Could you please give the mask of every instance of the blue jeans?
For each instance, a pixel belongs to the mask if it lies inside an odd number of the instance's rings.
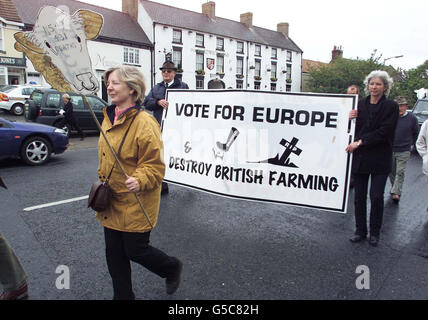
[[[3,287],[3,290],[6,292],[16,289],[28,278],[20,262],[14,252],[9,245],[6,239],[5,239],[0,232],[0,283]]]

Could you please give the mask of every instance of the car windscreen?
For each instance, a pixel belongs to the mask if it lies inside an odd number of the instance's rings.
[[[423,113],[428,113],[428,100],[419,100],[416,104],[413,110],[414,113],[420,113],[425,112]]]
[[[16,86],[8,86],[4,88],[1,90],[1,91],[5,93],[7,93],[15,89],[16,88],[18,87]]]

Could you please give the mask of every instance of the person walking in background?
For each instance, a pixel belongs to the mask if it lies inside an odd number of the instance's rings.
[[[416,148],[419,154],[422,158],[423,165],[422,166],[422,170],[425,175],[428,175],[428,120],[427,120],[422,124],[416,143]],[[428,213],[428,209],[427,207],[427,211]]]
[[[384,203],[384,191],[386,182],[392,166],[392,146],[394,134],[399,112],[397,103],[387,98],[392,86],[393,81],[386,71],[376,70],[368,75],[364,81],[367,97],[359,101],[356,121],[355,138],[354,142],[350,143],[346,149],[347,152],[353,153],[352,171],[354,175],[354,198],[356,231],[350,241],[354,243],[363,241],[367,236],[367,199],[368,185],[370,180],[370,232],[369,245],[378,246],[383,217]]]
[[[97,212],[97,217],[104,227],[107,266],[112,279],[115,300],[134,300],[135,296],[132,289],[131,265],[130,261],[136,262],[161,277],[166,279],[166,294],[173,294],[179,286],[182,268],[182,263],[179,259],[169,256],[160,250],[149,245],[150,241],[150,233],[157,223],[160,204],[161,184],[165,171],[165,164],[163,158],[163,145],[160,128],[154,117],[141,109],[140,105],[144,97],[145,87],[142,74],[136,67],[122,66],[109,69],[104,73],[104,77],[107,90],[113,104],[104,109],[104,119],[102,123],[102,129],[106,134],[114,150],[119,153],[119,159],[127,175],[124,177],[103,136],[100,136],[98,147],[99,162],[98,175],[101,181],[105,181],[109,176],[109,184],[113,194],[108,208],[101,212]],[[145,213],[137,202],[136,195],[145,208]]]
[[[358,85],[354,84],[350,85],[347,89],[347,94],[354,94],[358,95],[359,93],[359,89]]]
[[[425,175],[428,175],[428,120],[426,120],[422,125],[420,129],[418,137],[416,143],[416,148],[419,154],[422,158],[423,162],[422,170]]]
[[[392,187],[390,191],[391,197],[395,203],[399,203],[402,192],[402,189],[407,163],[410,157],[412,144],[413,145],[418,137],[419,129],[417,118],[412,113],[408,112],[408,104],[405,98],[400,96],[395,99],[399,106],[399,117],[398,119],[394,137],[393,148],[392,171],[389,177]]]
[[[0,232],[0,283],[3,288],[3,293],[0,294],[0,300],[22,300],[28,298],[28,293],[27,276],[18,258],[2,234]],[[0,176],[0,186],[7,188]]]
[[[162,72],[163,81],[156,84],[146,97],[143,103],[147,110],[152,111],[154,116],[160,125],[161,123],[164,109],[168,109],[168,102],[169,101],[165,100],[166,96],[166,89],[189,89],[188,85],[180,80],[175,78],[176,76],[177,69],[173,62],[167,60],[160,69]],[[162,181],[162,194],[169,192],[168,184]]]
[[[64,102],[64,111],[63,113],[64,117],[60,123],[59,122],[59,127],[61,128],[68,124],[71,128],[75,128],[78,132],[81,137],[80,141],[83,141],[85,136],[83,132],[79,126],[75,117],[74,118],[73,109],[73,105],[71,99],[71,97],[66,93],[62,95],[62,98]]]

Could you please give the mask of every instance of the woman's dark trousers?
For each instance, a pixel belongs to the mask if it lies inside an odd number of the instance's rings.
[[[106,258],[109,272],[112,278],[114,294],[113,300],[133,300],[135,297],[132,289],[131,272],[131,267],[130,260],[138,263],[152,272],[163,278],[171,275],[176,271],[178,263],[178,259],[169,256],[160,250],[149,245],[150,232],[142,233],[132,233],[113,230],[108,228],[104,228],[106,251]]]
[[[369,181],[370,179],[370,201],[371,205],[370,212],[370,235],[379,237],[383,219],[384,201],[384,191],[388,175],[389,174],[354,174],[355,214],[356,230],[355,234],[365,237],[367,234],[367,197]]]

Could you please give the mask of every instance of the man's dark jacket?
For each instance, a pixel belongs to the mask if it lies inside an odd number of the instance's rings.
[[[165,99],[166,91],[165,81],[162,81],[154,86],[153,88],[146,97],[143,103],[147,110],[153,111],[153,115],[159,123],[161,123],[163,112],[163,108],[156,103],[160,100]],[[188,85],[180,80],[176,78],[173,83],[167,89],[189,89]]]
[[[356,122],[355,137],[354,141],[362,140],[362,145],[355,150],[353,154],[352,172],[359,174],[387,174],[391,172],[392,164],[392,147],[396,125],[399,115],[399,108],[397,103],[383,96],[377,105],[370,105],[370,95],[368,97],[360,101],[358,105],[358,114]]]

